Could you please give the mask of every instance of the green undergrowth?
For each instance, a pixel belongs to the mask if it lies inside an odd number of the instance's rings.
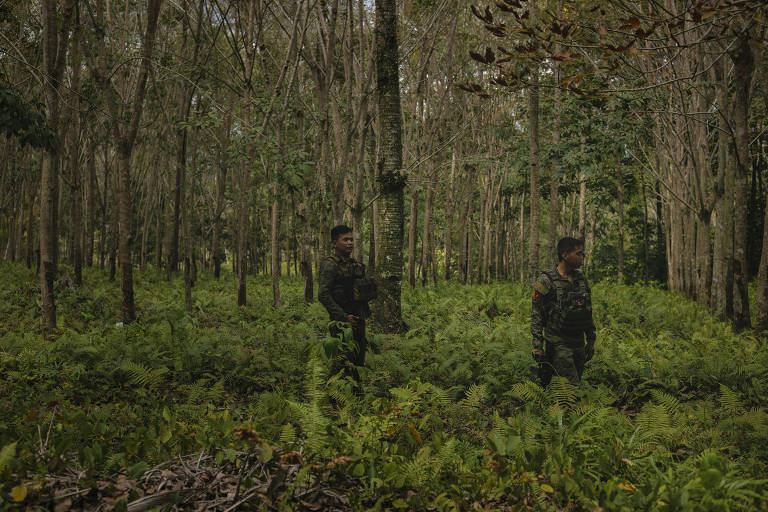
[[[768,348],[751,332],[737,334],[702,308],[674,294],[659,289],[603,282],[592,287],[599,345],[578,389],[557,378],[546,392],[530,381],[529,289],[517,283],[463,286],[452,282],[404,291],[403,312],[408,331],[401,335],[376,334],[375,324],[368,331],[381,352],[368,354],[363,396],[354,395],[346,381],[328,378],[323,349],[328,321],[322,306],[303,304],[303,284],[295,277],[281,279],[282,307],[272,309],[271,282],[261,276],[248,280],[248,306],[235,306],[236,281],[230,273],[217,280],[202,272],[193,292],[193,313],[184,312],[183,282],[153,271],[136,275],[137,322],[125,327],[119,323],[119,288],[98,269],[86,269],[83,288],[75,289],[64,266],[57,287],[60,332],[44,341],[39,331],[39,291],[32,272],[20,265],[2,264],[0,274],[0,508],[31,506],[45,499],[38,490],[44,477],[73,468],[83,472],[85,483],[119,471],[135,479],[148,468],[179,455],[204,450],[220,461],[236,459],[238,452],[254,447],[252,436],[241,440],[243,429],[257,431],[264,458],[269,456],[269,446],[301,451],[324,480],[354,482],[349,498],[354,509],[468,510],[477,505],[502,510],[768,510],[768,422]],[[297,505],[286,501],[281,506],[288,511]]]

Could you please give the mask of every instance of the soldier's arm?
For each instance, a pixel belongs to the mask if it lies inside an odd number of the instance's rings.
[[[319,272],[319,284],[318,299],[328,312],[332,320],[344,322],[347,321],[347,314],[338,303],[334,300],[331,292],[334,282],[339,278],[337,266],[331,260],[322,260]]]
[[[544,340],[543,331],[546,320],[546,303],[551,292],[551,283],[544,273],[537,280],[534,286],[531,311],[531,324],[532,346],[533,350],[544,351]]]

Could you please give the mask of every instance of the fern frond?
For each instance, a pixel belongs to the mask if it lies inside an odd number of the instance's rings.
[[[722,384],[720,386],[720,394],[719,399],[722,406],[725,411],[729,412],[733,412],[742,409],[742,403],[738,393],[726,386]]]
[[[125,361],[119,368],[127,374],[129,378],[129,382],[138,386],[150,389],[156,389],[162,383],[164,374],[169,371],[165,366],[158,369],[152,369],[139,363],[129,361]]]
[[[478,385],[476,384],[472,384],[463,399],[459,403],[460,408],[466,411],[473,411],[479,408],[485,396],[486,390],[485,384]]]
[[[295,429],[292,424],[288,423],[281,427],[281,431],[279,439],[280,444],[283,446],[290,444],[296,441],[296,433]]]
[[[553,377],[549,388],[549,392],[556,405],[562,408],[570,408],[575,405],[577,397],[577,388],[564,377]]]
[[[661,390],[654,389],[650,391],[653,398],[659,405],[663,406],[670,415],[674,415],[680,407],[680,403],[677,398]]]
[[[545,392],[543,388],[537,384],[531,381],[522,381],[524,382],[519,382],[513,385],[511,391],[513,395],[526,402],[533,402],[537,404],[540,404],[544,402],[546,398]]]
[[[225,398],[226,394],[226,390],[223,378],[214,384],[207,392],[207,399],[209,402],[216,403],[221,402]]]

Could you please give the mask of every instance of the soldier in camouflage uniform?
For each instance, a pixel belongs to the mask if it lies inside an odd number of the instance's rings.
[[[579,269],[583,265],[584,255],[584,245],[582,241],[571,237],[565,237],[558,242],[557,249],[559,261],[554,269],[542,272],[534,284],[531,315],[531,333],[533,337],[533,358],[539,366],[539,375],[544,386],[548,385],[553,375],[565,376],[574,386],[579,383],[585,363],[593,357],[596,337],[592,316],[591,293],[587,280]]]
[[[358,367],[364,366],[367,343],[365,331],[365,319],[370,316],[370,309],[366,300],[356,300],[353,280],[365,278],[365,266],[353,259],[351,255],[354,245],[352,230],[348,226],[340,225],[331,229],[331,237],[335,253],[321,261],[319,273],[319,287],[318,298],[328,312],[331,321],[345,322],[351,325],[354,342],[354,347],[342,351],[334,358],[331,368],[332,375],[342,371],[359,383]],[[340,329],[334,326],[330,326],[330,336],[335,337],[340,336]]]

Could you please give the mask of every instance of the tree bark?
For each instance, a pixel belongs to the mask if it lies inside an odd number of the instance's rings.
[[[95,144],[89,140],[88,147],[87,167],[88,171],[87,204],[88,224],[84,258],[85,264],[90,268],[93,264],[94,240],[96,227],[95,223],[96,219],[95,214],[95,199],[97,191],[96,180],[96,160]]]
[[[750,159],[749,152],[749,90],[754,72],[754,56],[747,37],[740,36],[736,48],[730,55],[734,65],[734,86],[732,118],[734,130],[735,159],[733,159],[734,185],[734,199],[737,205],[747,205],[747,199]],[[747,220],[745,207],[734,208],[734,248],[733,257],[734,285],[733,300],[734,326],[737,330],[748,328],[750,324],[748,280],[749,272],[746,247],[747,243]]]
[[[380,238],[381,244],[376,269],[376,273],[380,294],[375,309],[375,319],[384,332],[400,332],[403,328],[401,305],[402,254],[403,238],[403,192],[405,181],[402,169],[402,124],[399,83],[397,29],[397,13],[396,0],[376,0],[375,28],[378,111],[381,123],[380,139],[381,159],[378,165],[378,181],[381,193],[380,204]]]
[[[536,64],[533,64],[530,80],[528,112],[529,120],[530,152],[530,191],[529,250],[528,279],[534,279],[539,271],[539,225],[540,209],[538,183],[539,165],[539,71]],[[538,19],[538,5],[537,0],[531,0],[529,4],[531,23],[535,25]],[[537,46],[535,39],[533,45]]]
[[[56,269],[58,234],[57,228],[59,163],[59,157],[54,151],[45,151],[42,156],[40,232],[40,276],[42,311],[42,327],[45,334],[51,334],[57,327],[54,285],[57,273]],[[43,68],[48,79],[44,81],[44,92],[46,116],[49,125],[58,135],[58,127],[60,116],[60,86],[63,75],[71,22],[74,11],[75,0],[63,0],[62,9],[57,13],[57,0],[44,0],[42,6],[43,30]]]
[[[445,211],[445,215],[444,266],[444,278],[446,281],[450,280],[452,271],[451,266],[452,251],[453,227],[456,201],[455,194],[455,188],[457,157],[456,148],[453,148],[451,158],[451,165],[448,185],[446,191],[447,192],[444,199]]]
[[[422,286],[426,285],[428,278],[428,270],[429,266],[432,262],[431,257],[431,243],[432,219],[433,197],[433,187],[430,176],[426,187],[423,225],[422,240],[421,269],[422,267],[421,278]]]
[[[409,221],[408,244],[408,282],[411,288],[415,288],[416,278],[416,246],[418,226],[418,214],[419,190],[417,182],[411,184]]]
[[[618,215],[617,236],[618,275],[617,276],[619,283],[623,282],[624,278],[624,221],[623,198],[624,189],[623,188],[623,168],[620,155],[617,155],[617,159],[616,163],[617,167],[617,211]]]
[[[279,286],[280,268],[281,262],[280,258],[279,237],[279,227],[280,223],[279,210],[279,199],[275,196],[272,201],[271,210],[270,238],[271,256],[271,275],[273,298],[272,307],[277,309],[280,305],[280,290]]]

